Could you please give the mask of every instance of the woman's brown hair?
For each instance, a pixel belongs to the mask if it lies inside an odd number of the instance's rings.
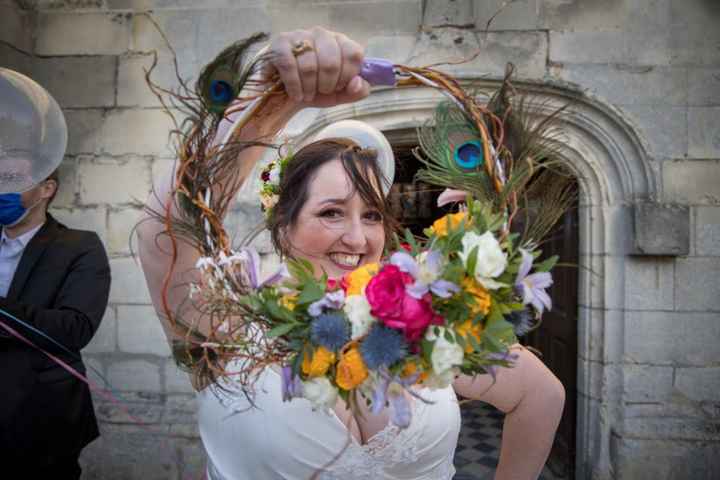
[[[289,255],[290,250],[285,233],[297,220],[300,212],[308,198],[309,187],[321,166],[339,158],[345,171],[353,186],[354,192],[358,193],[365,203],[378,211],[382,215],[387,245],[391,239],[397,225],[382,190],[383,186],[388,186],[389,181],[384,176],[377,162],[377,152],[372,149],[362,149],[349,139],[335,138],[316,141],[301,148],[283,170],[280,182],[280,194],[277,204],[273,207],[271,217],[267,220],[274,248],[283,256]]]

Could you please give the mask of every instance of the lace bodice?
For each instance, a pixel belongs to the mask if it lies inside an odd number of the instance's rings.
[[[212,480],[278,479],[303,480],[314,478],[321,480],[450,480],[455,472],[452,462],[460,426],[459,410],[454,392],[450,389],[423,392],[423,396],[434,403],[413,402],[413,421],[405,430],[390,424],[369,439],[365,445],[359,444],[336,415],[313,410],[305,399],[297,399],[287,403],[282,403],[279,374],[268,370],[253,400],[258,408],[252,408],[244,395],[227,387],[223,390],[201,392],[198,396],[200,432],[209,457],[208,477]]]

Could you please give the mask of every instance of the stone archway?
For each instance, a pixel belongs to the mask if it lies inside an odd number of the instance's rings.
[[[521,87],[536,97],[550,111],[570,103],[560,120],[568,148],[565,161],[578,179],[581,192],[579,215],[580,230],[579,239],[580,263],[578,279],[578,369],[576,478],[612,478],[611,438],[614,429],[620,427],[623,419],[622,401],[623,377],[622,365],[625,340],[625,274],[623,260],[633,249],[633,206],[642,202],[655,201],[659,196],[660,175],[657,167],[649,161],[646,148],[632,126],[613,108],[579,92],[536,84],[526,84]],[[307,112],[292,122],[287,131],[292,136],[309,137],[328,124],[341,119],[353,118],[367,122],[388,133],[415,127],[431,117],[434,107],[442,97],[439,93],[426,89],[381,89],[362,102],[321,111]],[[474,81],[472,85],[488,91],[500,84],[495,81]]]

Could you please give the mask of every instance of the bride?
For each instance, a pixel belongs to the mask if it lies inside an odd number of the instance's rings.
[[[496,479],[533,479],[539,476],[550,450],[563,407],[565,391],[559,381],[532,353],[516,344],[512,350],[519,355],[512,368],[499,368],[494,384],[490,375],[458,376],[450,388],[420,391],[427,403],[408,396],[412,411],[412,423],[402,431],[391,425],[388,408],[376,415],[368,411],[353,414],[340,399],[330,414],[313,410],[308,400],[282,401],[280,372],[268,367],[259,378],[253,409],[241,392],[233,391],[231,376],[198,392],[199,428],[208,456],[208,477],[213,480],[288,479],[450,479],[455,473],[452,462],[460,427],[460,413],[456,395],[487,402],[506,413]],[[282,174],[279,197],[267,222],[276,250],[282,256],[307,259],[318,273],[337,279],[361,265],[379,261],[394,224],[384,196],[393,170],[391,149],[379,132],[355,122],[330,129],[296,152]],[[364,56],[362,47],[344,35],[318,27],[276,35],[270,45],[272,62],[288,94],[274,97],[242,130],[242,140],[272,139],[296,113],[307,107],[327,107],[360,100],[369,95],[369,86],[359,75]],[[170,342],[176,338],[163,316],[163,285],[172,260],[164,223],[150,217],[138,226],[140,258],[151,296]],[[180,243],[167,297],[170,307],[195,323],[202,334],[209,322],[187,304],[188,284],[197,278],[196,262],[201,255],[193,245]],[[160,211],[172,204],[173,177],[168,175],[147,202],[148,211]],[[264,152],[260,146],[242,150],[237,161],[238,175],[245,181]],[[225,120],[217,136],[222,138],[233,126]]]

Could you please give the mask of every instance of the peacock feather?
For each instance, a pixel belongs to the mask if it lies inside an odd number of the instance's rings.
[[[467,192],[476,199],[492,206],[495,211],[505,212],[509,230],[513,220],[519,217],[524,225],[521,243],[539,243],[576,199],[575,179],[562,162],[564,144],[560,140],[558,119],[566,107],[556,108],[518,91],[511,82],[513,67],[509,64],[503,82],[483,106],[476,97],[463,98],[463,104],[472,106],[483,114],[478,117],[482,124],[472,118],[455,102],[443,102],[436,108],[433,118],[418,129],[419,146],[414,153],[424,166],[415,178],[435,185]],[[484,150],[481,129],[486,129],[489,146]],[[482,151],[490,152],[490,158],[484,158]],[[492,162],[492,169],[487,168],[484,162]]]

